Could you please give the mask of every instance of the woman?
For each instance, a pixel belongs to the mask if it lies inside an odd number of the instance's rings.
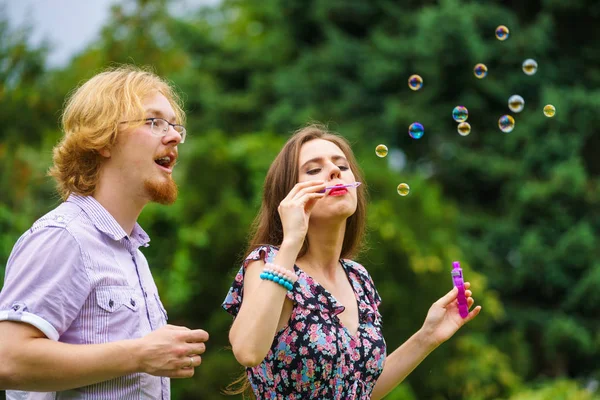
[[[432,351],[480,312],[481,306],[474,308],[464,320],[458,315],[456,288],[434,303],[428,313],[422,328],[391,354],[386,356],[386,347],[381,328],[380,298],[366,269],[351,259],[359,250],[364,233],[366,212],[366,189],[364,183],[357,187],[339,187],[363,180],[349,145],[342,137],[328,132],[321,126],[311,125],[295,133],[288,141],[271,166],[265,181],[263,203],[255,222],[254,231],[246,257],[223,304],[224,308],[235,317],[229,336],[235,358],[244,366],[254,395],[260,399],[380,399],[395,387]],[[473,303],[471,292],[466,290],[469,308]]]

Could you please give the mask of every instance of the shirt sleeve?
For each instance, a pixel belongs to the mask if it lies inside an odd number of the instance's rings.
[[[252,251],[245,259],[235,277],[231,287],[222,305],[222,308],[233,316],[237,316],[243,300],[243,287],[245,271],[250,262],[260,260],[267,262],[271,262],[275,257],[277,250],[274,246],[261,246]]]
[[[83,262],[82,254],[78,242],[65,227],[46,226],[33,231],[29,231],[21,237],[14,247],[7,264],[3,289],[0,293],[0,321],[6,320],[24,322],[36,327],[52,340],[59,340],[60,336],[69,328],[79,313],[89,295],[91,287]]]

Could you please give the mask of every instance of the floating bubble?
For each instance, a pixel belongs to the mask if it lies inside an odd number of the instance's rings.
[[[457,122],[463,122],[467,120],[468,118],[468,111],[466,107],[462,106],[456,106],[453,110],[452,115],[453,119]]]
[[[543,108],[543,112],[546,117],[554,117],[555,115],[556,110],[554,106],[550,104],[548,104]]]
[[[376,155],[381,158],[386,157],[388,153],[388,147],[382,144],[380,144],[376,147],[375,152],[376,150]]]
[[[482,79],[486,77],[488,72],[488,69],[486,65],[481,63],[479,63],[475,65],[474,70],[474,74],[477,78]]]
[[[522,63],[522,68],[525,74],[530,75],[534,75],[537,71],[538,66],[537,62],[533,59],[527,59]]]
[[[458,132],[461,136],[465,136],[469,135],[471,131],[471,127],[469,123],[465,122],[461,122],[458,126],[457,128]]]
[[[408,131],[410,136],[414,139],[419,139],[423,136],[424,132],[424,128],[423,125],[418,122],[415,122],[409,126],[409,130]]]
[[[410,190],[410,188],[408,184],[404,183],[400,183],[397,188],[397,191],[400,196],[406,196],[409,194]]]
[[[498,122],[499,127],[501,131],[507,133],[511,132],[514,128],[515,124],[515,121],[513,117],[509,115],[505,115],[501,116]]]
[[[517,113],[522,111],[524,107],[524,99],[519,95],[512,95],[508,100],[508,106],[511,111]]]
[[[506,26],[502,25],[501,25],[497,27],[495,33],[497,39],[501,41],[502,41],[506,40],[509,36],[509,30]]]
[[[413,90],[414,91],[416,91],[422,88],[423,84],[423,80],[421,76],[415,74],[415,75],[410,76],[409,80],[408,81],[409,88]]]

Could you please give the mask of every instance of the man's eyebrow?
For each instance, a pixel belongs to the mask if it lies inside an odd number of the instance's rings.
[[[170,118],[168,118],[159,110],[150,108],[146,110],[146,114],[155,116],[161,118],[165,119],[170,122],[172,123],[176,123],[176,118],[173,114]]]
[[[305,167],[307,164],[312,163],[316,163],[321,162],[323,161],[323,157],[316,157],[314,158],[309,160],[304,163],[301,167],[301,169]],[[347,162],[346,158],[343,156],[339,155],[335,155],[330,158],[334,161],[342,160]]]

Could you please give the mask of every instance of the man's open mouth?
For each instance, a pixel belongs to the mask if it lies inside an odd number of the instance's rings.
[[[158,158],[154,160],[155,163],[162,167],[167,168],[171,168],[175,163],[175,157],[174,157],[170,155],[166,155],[168,156],[163,156]]]

